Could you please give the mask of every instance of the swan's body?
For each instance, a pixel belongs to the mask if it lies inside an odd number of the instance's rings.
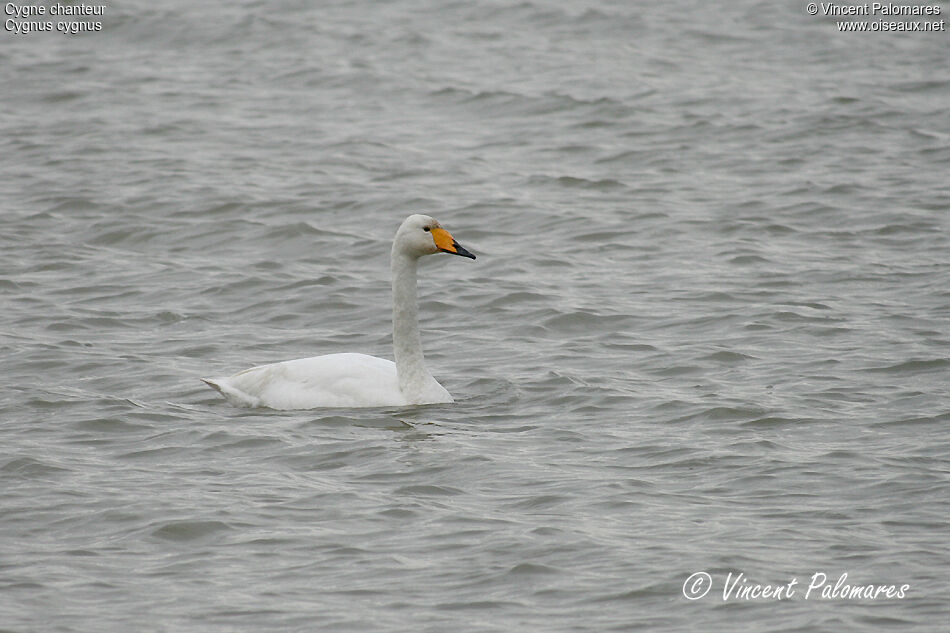
[[[393,338],[395,362],[359,353],[342,353],[294,360],[254,367],[225,378],[202,379],[210,386],[218,391],[233,405],[248,407],[267,407],[281,410],[341,407],[401,406],[453,402],[452,395],[431,376],[425,367],[418,327],[416,286],[417,260],[423,255],[445,252],[475,258],[432,218],[424,215],[412,215],[403,222],[395,236],[391,256],[393,299]]]
[[[359,353],[340,353],[300,359],[255,367],[226,378],[204,381],[223,394],[228,401],[237,406],[262,407],[285,410],[339,407],[404,406],[414,404],[445,403],[454,402],[451,396],[434,378],[411,401],[400,388],[396,363],[388,360]]]

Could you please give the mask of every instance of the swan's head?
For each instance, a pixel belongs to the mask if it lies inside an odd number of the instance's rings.
[[[425,255],[443,252],[475,259],[474,255],[458,244],[449,232],[442,228],[438,221],[427,215],[416,214],[408,217],[399,228],[396,234],[392,251],[418,258]]]

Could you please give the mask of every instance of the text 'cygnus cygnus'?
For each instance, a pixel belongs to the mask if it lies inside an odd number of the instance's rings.
[[[265,407],[284,410],[339,407],[399,406],[453,402],[452,395],[430,375],[425,366],[418,326],[416,281],[418,260],[421,256],[443,252],[475,259],[474,255],[458,244],[449,232],[430,216],[416,214],[408,217],[396,231],[391,254],[393,305],[393,341],[395,362],[359,353],[341,353],[281,362],[251,368],[229,377],[201,380],[221,393],[232,405],[248,407]]]

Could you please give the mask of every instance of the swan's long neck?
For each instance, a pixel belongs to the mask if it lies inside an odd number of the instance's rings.
[[[394,354],[400,390],[410,400],[419,395],[427,384],[433,380],[425,366],[418,324],[417,291],[417,259],[394,251],[391,259],[393,299],[393,336]]]

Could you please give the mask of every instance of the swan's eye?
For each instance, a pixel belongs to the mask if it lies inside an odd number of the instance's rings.
[[[430,227],[427,226],[422,229],[426,232],[430,232]]]

